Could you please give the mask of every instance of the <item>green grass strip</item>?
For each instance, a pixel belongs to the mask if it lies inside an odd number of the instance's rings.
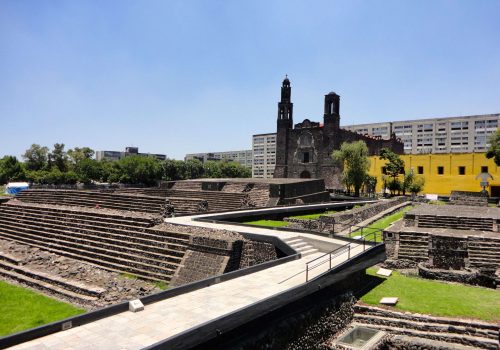
[[[252,221],[245,222],[243,223],[253,225],[257,226],[272,227],[284,227],[288,226],[288,222],[281,221],[275,220],[258,220],[256,221]]]
[[[384,217],[376,221],[369,225],[365,228],[354,231],[350,234],[350,237],[353,237],[361,235],[366,235],[370,233],[375,232],[386,229],[388,227],[393,223],[403,218],[404,214],[413,208],[412,206],[407,206],[402,209],[394,213]],[[376,237],[376,241],[379,242],[381,241],[381,233],[377,233]],[[373,237],[373,235],[368,235],[366,239],[370,241]]]
[[[87,312],[81,308],[77,308],[69,304],[58,301],[35,292],[28,289],[16,286],[0,281],[0,336],[3,336],[49,323]]]
[[[317,219],[322,216],[325,215],[337,213],[339,211],[332,210],[328,210],[330,211],[327,211],[319,213],[308,214],[302,215],[290,216],[290,218],[299,219]]]
[[[394,308],[404,311],[450,317],[464,317],[480,319],[487,321],[500,321],[500,292],[492,289],[464,285],[456,283],[449,283],[406,276],[394,271],[392,275],[386,278],[376,275],[374,267],[367,270],[368,278],[380,284],[364,295],[361,299],[365,304],[378,305],[381,297],[398,297],[399,301]]]

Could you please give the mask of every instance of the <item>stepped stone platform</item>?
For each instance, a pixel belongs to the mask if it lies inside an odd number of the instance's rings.
[[[153,188],[119,189],[114,192],[118,194],[137,195],[143,195],[151,197],[166,198],[173,204],[175,215],[196,214],[203,212],[215,212],[253,208],[261,208],[282,205],[326,202],[330,201],[329,192],[325,191],[324,181],[316,179],[262,179],[234,178],[224,179],[202,179],[164,182],[160,187]],[[200,206],[200,201],[206,201],[206,207]]]
[[[74,304],[87,310],[96,309],[108,305],[161,291],[158,287],[147,281],[139,279],[133,279],[123,276],[118,273],[105,270],[91,264],[6,239],[0,238],[0,278],[7,282],[36,290],[60,300]]]
[[[488,207],[488,196],[486,192],[478,192],[456,191],[452,191],[450,197],[449,205],[460,205],[473,206]]]
[[[500,214],[500,209],[464,206],[445,206],[421,205],[406,213],[404,219],[392,225],[384,231],[384,240],[389,261],[386,263],[395,267],[415,267],[419,264],[423,264],[421,271],[423,276],[440,276],[444,279],[488,286],[500,285],[498,275],[500,268],[500,234],[499,230]],[[454,270],[458,271],[467,270],[469,274],[457,273],[454,279],[451,274],[439,270]],[[471,275],[477,275],[476,282],[471,282]]]
[[[87,266],[93,266],[96,271],[105,270],[118,276],[128,276],[167,284],[180,285],[278,258],[275,247],[269,243],[251,241],[233,232],[221,230],[194,228],[172,224],[157,224],[163,220],[152,214],[124,211],[48,204],[28,203],[14,199],[0,206],[0,277],[44,292],[87,308],[106,305],[107,301],[118,301],[109,297],[102,288],[81,283],[57,269],[50,269],[53,261],[59,262],[61,258],[83,263]],[[32,264],[31,255],[38,257],[43,264]],[[138,293],[129,297],[144,296]],[[151,291],[150,286],[142,291]],[[45,273],[46,268],[52,272]]]
[[[408,348],[412,348],[412,338],[423,338],[433,341],[428,344],[430,348],[438,342],[442,342],[450,349],[469,347],[477,349],[498,349],[499,345],[500,328],[498,324],[469,319],[439,317],[396,311],[384,308],[369,306],[361,303],[357,303],[354,308],[354,313],[353,322],[358,325],[376,329],[383,330],[392,334],[408,336],[406,341]]]
[[[64,190],[42,189],[29,189],[20,192],[15,198],[24,202],[46,204],[74,206],[96,208],[96,207],[110,209],[148,213],[157,215],[161,214],[164,207],[164,200],[158,197],[132,194],[118,194],[105,192],[82,190]]]

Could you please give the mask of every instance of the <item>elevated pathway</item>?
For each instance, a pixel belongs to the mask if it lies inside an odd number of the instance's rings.
[[[328,271],[330,266],[335,267],[346,261],[350,257],[356,256],[364,251],[363,243],[352,243],[348,251],[342,251],[331,258],[318,251],[333,247],[339,247],[345,245],[347,241],[299,232],[274,230],[265,228],[197,221],[200,217],[207,218],[215,214],[166,219],[166,222],[179,224],[232,230],[244,233],[276,236],[285,241],[297,242],[297,238],[303,239],[318,250],[303,256],[299,259],[183,294],[147,305],[143,311],[136,313],[124,312],[80,326],[43,337],[12,347],[14,349],[141,349],[175,336],[246,307],[257,304],[271,297],[304,284],[306,280],[306,263],[321,256],[327,261],[308,272],[310,280]],[[241,210],[235,213],[241,214]]]

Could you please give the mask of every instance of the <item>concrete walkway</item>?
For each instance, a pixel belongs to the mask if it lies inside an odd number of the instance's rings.
[[[222,316],[304,283],[306,262],[323,255],[323,253],[315,253],[300,259],[254,273],[161,301],[145,306],[145,310],[137,313],[125,312],[87,324],[40,338],[12,347],[14,349],[140,349]],[[288,232],[262,228],[199,222],[193,221],[195,216],[167,219],[166,221],[179,224],[218,228],[236,231],[277,236],[283,240],[296,237],[311,238],[335,245],[344,245],[346,241],[297,232]],[[310,279],[326,271],[329,266],[327,257],[324,263],[308,273]],[[351,244],[350,257],[360,254],[363,250],[362,244]],[[332,267],[347,260],[347,251],[332,260]]]

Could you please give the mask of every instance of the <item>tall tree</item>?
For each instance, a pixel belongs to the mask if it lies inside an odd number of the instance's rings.
[[[75,166],[81,161],[85,159],[92,159],[95,153],[92,149],[88,147],[83,147],[81,148],[77,147],[73,148],[75,149],[71,149],[67,151],[67,155],[73,166]]]
[[[22,164],[18,161],[16,157],[12,156],[4,156],[0,161],[0,184],[5,184],[10,181],[23,180],[25,179],[25,173]]]
[[[77,176],[78,180],[83,183],[88,184],[94,181],[99,181],[102,177],[102,170],[101,163],[93,159],[89,158],[83,158],[74,166],[74,170]]]
[[[361,141],[357,141],[355,142],[342,144],[340,150],[334,151],[332,157],[335,162],[343,167],[343,173],[342,175],[345,186],[351,185],[354,189],[355,196],[359,196],[360,189],[367,177],[370,163],[368,157],[368,148],[365,142]]]
[[[124,183],[154,185],[162,178],[162,168],[160,163],[156,158],[144,156],[135,155],[133,156],[129,156],[119,160],[116,163],[120,170],[120,182]]]
[[[58,170],[62,172],[66,172],[68,167],[67,166],[67,157],[66,153],[64,149],[65,145],[62,143],[55,143],[52,151],[49,155],[49,165],[57,167]]]
[[[382,148],[379,155],[381,159],[388,161],[385,166],[386,172],[388,176],[393,179],[388,183],[392,194],[397,190],[401,189],[402,186],[398,178],[400,174],[404,174],[404,161],[400,157],[400,156],[391,150],[387,148]]]
[[[43,147],[37,144],[32,144],[30,148],[27,150],[25,152],[22,156],[25,160],[26,168],[29,170],[42,170],[47,166],[48,156],[49,149],[43,145]]]
[[[494,158],[495,164],[500,167],[500,128],[498,128],[495,133],[491,135],[490,142],[490,146],[486,153],[486,157],[489,158]]]

